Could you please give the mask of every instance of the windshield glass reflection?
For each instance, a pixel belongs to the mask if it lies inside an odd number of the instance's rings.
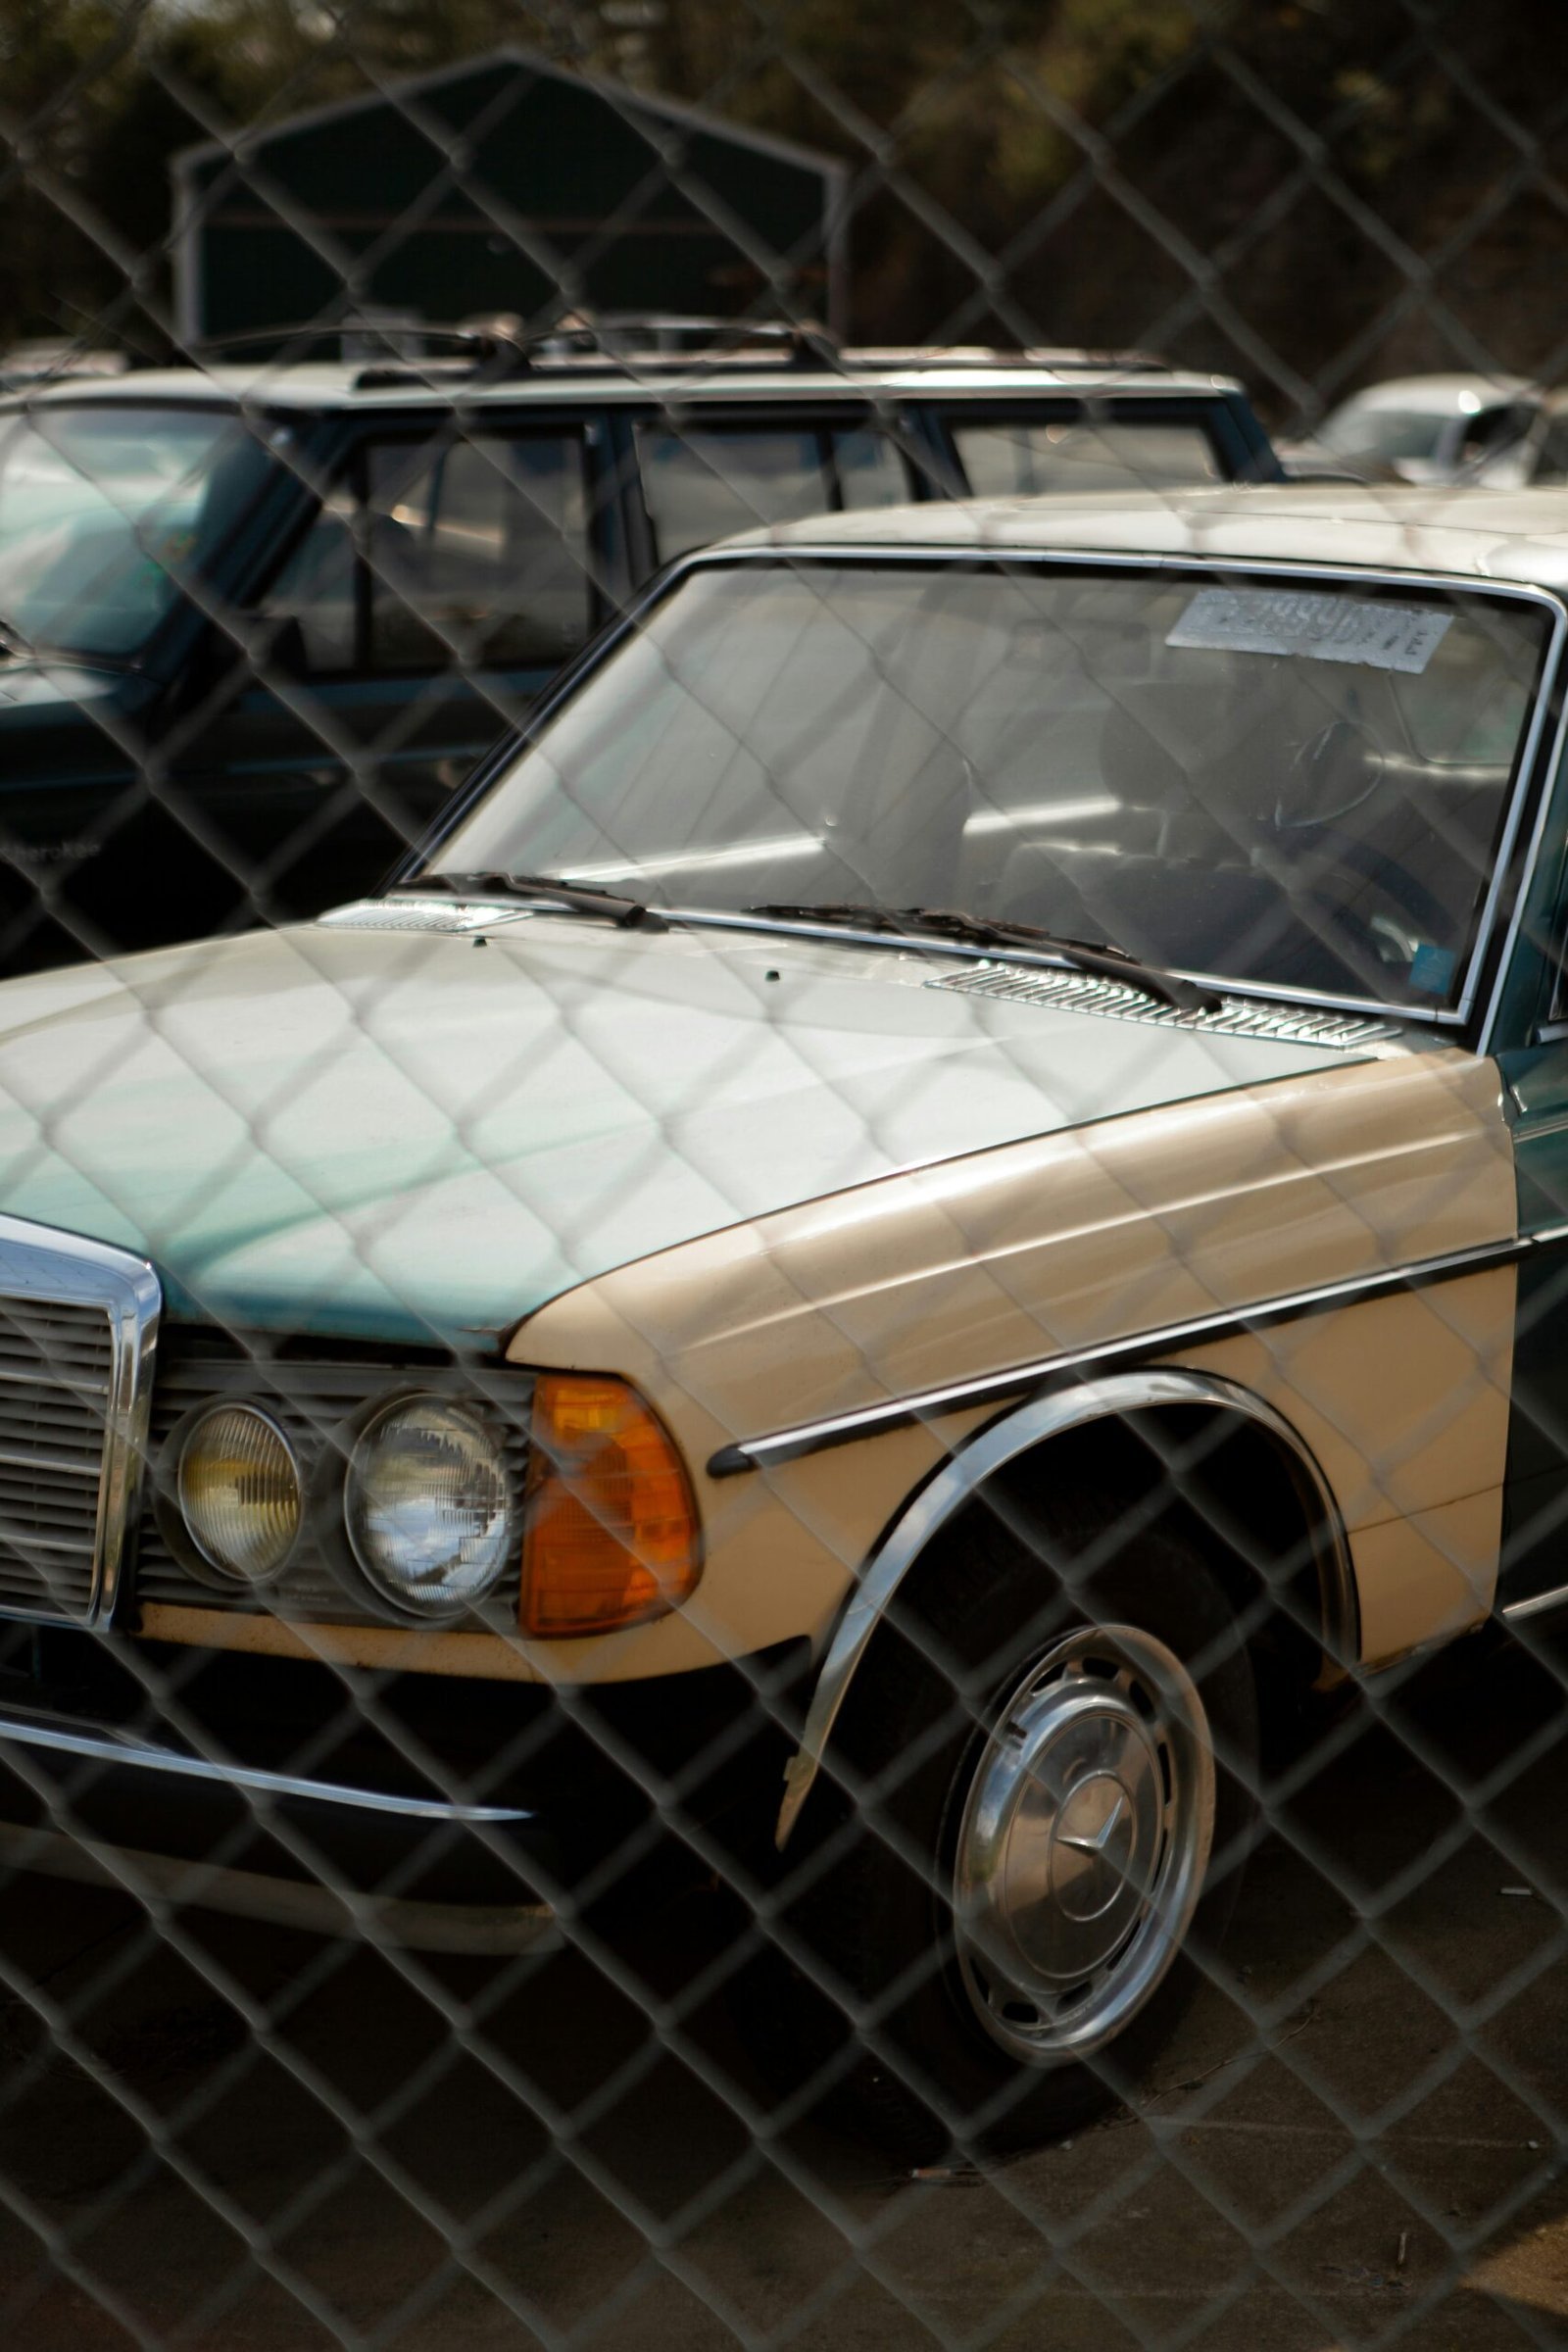
[[[174,600],[178,572],[203,561],[254,488],[265,461],[250,428],[228,411],[145,407],[119,402],[98,407],[40,406],[0,415],[0,625],[20,642],[89,656],[125,657],[140,648]]]
[[[1474,934],[1549,634],[1542,607],[1499,597],[1277,575],[1213,579],[1160,569],[783,563],[701,568],[682,582],[561,710],[442,849],[432,870],[542,872],[605,884],[668,905],[734,910],[773,901],[949,906],[1122,948],[1177,969],[1434,1009],[1453,1001]]]

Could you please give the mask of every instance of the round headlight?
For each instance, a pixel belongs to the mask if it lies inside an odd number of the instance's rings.
[[[203,1560],[225,1577],[252,1584],[267,1580],[282,1567],[296,1541],[303,1511],[299,1469],[285,1436],[266,1413],[248,1404],[221,1404],[207,1410],[188,1432],[180,1453],[177,1478],[178,1502],[186,1531]]]
[[[501,1449],[471,1412],[438,1397],[418,1396],[398,1401],[382,1410],[363,1433],[351,1455],[345,1493],[345,1518],[350,1544],[367,1578],[383,1595],[406,1610],[442,1616],[473,1604],[500,1579],[515,1546],[512,1488]]]

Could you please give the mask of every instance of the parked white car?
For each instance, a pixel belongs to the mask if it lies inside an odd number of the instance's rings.
[[[1522,378],[1475,373],[1415,375],[1375,384],[1355,393],[1328,413],[1312,437],[1281,448],[1288,470],[1318,470],[1323,464],[1346,467],[1371,479],[1386,478],[1417,484],[1442,483],[1467,478],[1473,469],[1521,442],[1530,431],[1542,403],[1540,389]]]

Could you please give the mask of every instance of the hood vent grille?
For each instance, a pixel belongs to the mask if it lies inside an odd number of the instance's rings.
[[[1024,970],[1020,966],[983,961],[966,971],[930,978],[924,985],[935,990],[1044,1005],[1186,1031],[1325,1047],[1350,1052],[1398,1037],[1395,1025],[1363,1016],[1227,999],[1216,1012],[1188,1013],[1162,1004],[1134,987],[1072,971]]]

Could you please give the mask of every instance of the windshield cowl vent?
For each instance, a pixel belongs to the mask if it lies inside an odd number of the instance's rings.
[[[1025,971],[1015,966],[986,961],[969,970],[928,978],[924,985],[935,990],[1094,1013],[1102,1016],[1198,1032],[1326,1047],[1351,1052],[1399,1036],[1396,1025],[1359,1015],[1271,1005],[1230,998],[1215,1011],[1189,1012],[1161,1004],[1133,987],[1075,972]]]

